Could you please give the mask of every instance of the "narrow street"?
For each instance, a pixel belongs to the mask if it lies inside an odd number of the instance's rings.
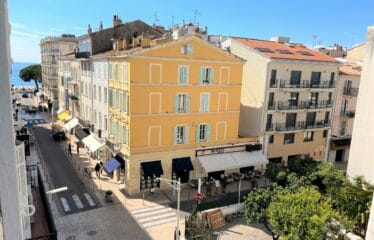
[[[50,136],[49,124],[43,124],[34,126],[34,130],[35,138],[44,162],[52,182],[53,188],[67,187],[68,191],[57,193],[56,205],[61,207],[58,208],[62,214],[70,214],[100,207],[100,203],[92,193],[91,195],[88,189],[78,175],[64,153],[62,143],[55,142]]]

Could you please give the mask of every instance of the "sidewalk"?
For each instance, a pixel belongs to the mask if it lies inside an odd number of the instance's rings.
[[[79,148],[79,158],[76,149],[76,144],[77,139],[72,135],[71,143],[72,147],[72,158],[69,159],[81,177],[90,189],[96,196],[104,207],[117,204],[122,204],[132,215],[132,216],[141,227],[154,239],[173,239],[177,221],[177,212],[168,206],[171,202],[161,191],[157,191],[151,198],[148,194],[144,194],[144,200],[143,196],[129,197],[124,194],[124,184],[117,183],[104,174],[104,170],[100,179],[96,176],[95,171],[92,171],[89,177],[85,171],[85,168],[94,169],[97,161],[89,158],[88,151],[84,148]],[[105,192],[109,190],[113,192],[113,202],[109,203],[105,201]],[[180,213],[180,231],[183,236],[184,230],[184,216],[189,213]],[[156,219],[154,215],[159,215],[156,217],[166,217],[163,219]],[[66,142],[67,145],[70,142]],[[153,221],[147,221],[153,219]]]
[[[177,221],[176,202],[177,193],[172,190],[156,190],[154,194],[150,197],[149,192],[145,192],[132,196],[125,194],[125,185],[121,183],[116,182],[110,178],[103,172],[100,179],[96,176],[95,171],[92,171],[89,177],[85,171],[85,168],[94,169],[97,161],[89,158],[88,151],[84,148],[80,148],[79,158],[76,149],[76,144],[77,140],[75,136],[71,135],[72,158],[70,158],[73,165],[89,188],[97,197],[103,206],[107,206],[115,204],[123,204],[140,226],[154,239],[173,239]],[[188,184],[182,186],[181,196],[180,229],[181,235],[184,235],[185,216],[189,214],[196,203],[194,196],[198,189],[191,189]],[[238,181],[227,185],[227,194],[238,195]],[[246,192],[253,188],[249,180],[243,180],[241,186],[241,191]],[[221,188],[217,189],[213,186],[213,194],[207,201],[214,200],[225,194],[221,194]],[[113,192],[113,203],[105,202],[105,192],[109,190]],[[259,186],[264,186],[268,184],[264,178],[256,179]],[[203,196],[205,194],[205,185],[202,189]]]

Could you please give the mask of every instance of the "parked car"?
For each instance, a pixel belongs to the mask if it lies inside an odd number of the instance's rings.
[[[52,137],[54,141],[63,141],[67,138],[66,137],[65,133],[61,130],[52,130]]]
[[[33,106],[32,107],[28,106],[26,109],[26,112],[31,114],[35,114],[37,112],[37,108]]]
[[[22,98],[28,98],[28,94],[24,93],[22,94]]]

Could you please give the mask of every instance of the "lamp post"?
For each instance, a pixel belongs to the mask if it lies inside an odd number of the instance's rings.
[[[177,224],[175,232],[175,239],[178,240],[180,239],[179,232],[180,226],[179,228],[180,214],[180,195],[181,185],[180,178],[178,178],[178,181],[174,180],[172,180],[161,178],[155,178],[160,181],[164,181],[170,186],[177,191],[178,196],[177,201],[177,209],[178,213],[177,220]]]

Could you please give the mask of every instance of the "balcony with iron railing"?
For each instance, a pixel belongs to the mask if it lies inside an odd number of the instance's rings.
[[[324,81],[314,82],[306,80],[305,81],[301,81],[297,83],[293,83],[289,81],[284,80],[280,80],[279,88],[323,88],[321,89],[335,88],[335,81]]]
[[[286,101],[270,102],[268,104],[268,110],[292,110],[313,109],[317,109],[330,108],[333,106],[333,102],[327,100],[315,102],[309,101],[298,101],[288,100],[290,101]]]
[[[358,94],[358,90],[360,89],[356,88],[344,88],[343,95],[350,96],[357,96]]]
[[[355,116],[355,111],[353,110],[349,110],[351,111],[344,110],[346,111],[341,111],[341,116],[347,118],[354,118]]]
[[[330,120],[328,121],[321,120],[321,121],[308,122],[304,121],[300,121],[295,123],[296,124],[282,123],[276,123],[266,124],[266,131],[289,131],[306,130],[324,128],[330,127]]]

